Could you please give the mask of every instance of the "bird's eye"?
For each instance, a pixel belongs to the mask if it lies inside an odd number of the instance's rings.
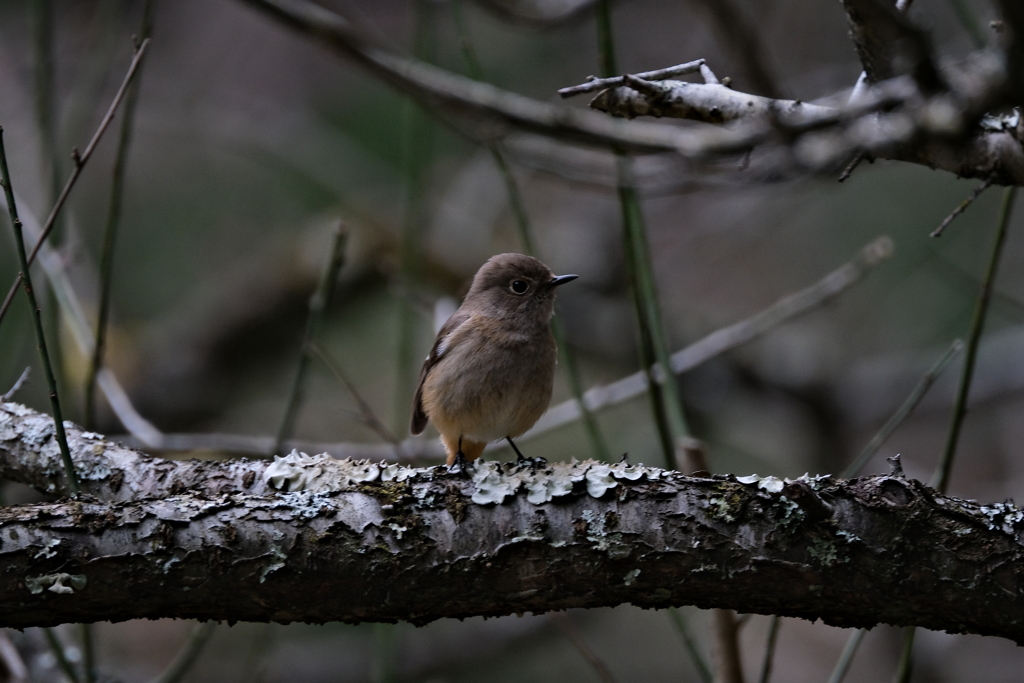
[[[528,282],[521,280],[515,280],[511,283],[510,288],[512,292],[518,295],[522,295],[527,291],[528,287]]]

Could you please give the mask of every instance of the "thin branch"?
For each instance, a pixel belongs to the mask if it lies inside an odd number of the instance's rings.
[[[140,76],[132,80],[127,92],[115,161],[108,208],[108,214],[102,241],[100,264],[100,289],[94,348],[87,375],[84,391],[84,422],[89,429],[95,429],[95,401],[97,375],[103,363],[111,298],[114,250],[122,211],[125,178],[134,122],[134,116],[141,80]],[[143,41],[148,40],[152,33],[154,0],[145,0],[140,36]],[[142,59],[136,69],[141,73]]]
[[[0,661],[8,676],[7,683],[29,683],[29,673],[27,668],[17,649],[11,641],[6,631],[0,630]]]
[[[58,666],[71,683],[79,683],[80,679],[72,664],[67,657],[65,650],[56,633],[52,627],[44,626],[42,629],[44,636]]]
[[[310,352],[319,358],[331,373],[347,390],[356,402],[359,408],[358,418],[383,439],[398,449],[400,445],[400,441],[386,426],[378,417],[369,404],[363,397],[354,384],[348,377],[338,363],[323,349],[315,341],[310,343],[308,347]],[[396,454],[401,451],[396,450]]]
[[[84,683],[94,683],[97,678],[95,657],[96,659],[96,649],[93,629],[93,625],[89,623],[79,624],[80,640],[82,647],[82,663],[83,679]]]
[[[913,672],[913,645],[915,637],[916,628],[912,626],[908,626],[904,630],[900,656],[895,674],[892,680],[895,683],[909,683]]]
[[[671,355],[671,370],[676,374],[687,372],[712,358],[768,332],[786,321],[815,308],[828,301],[858,281],[867,273],[892,255],[893,245],[889,237],[880,237],[864,247],[855,259],[832,272],[811,286],[783,298],[753,316],[716,331]],[[638,372],[610,384],[592,388],[585,393],[585,402],[589,408],[596,411],[606,406],[616,404],[643,394],[648,388],[648,380],[643,372]],[[579,418],[579,407],[572,399],[551,407],[524,438],[529,438],[574,421]],[[664,381],[664,375],[659,373],[655,379],[659,382]]]
[[[627,75],[602,78],[589,76],[586,82],[579,85],[562,88],[557,91],[562,98],[566,98],[581,94],[603,90],[607,88],[622,86],[626,84]],[[632,74],[633,78],[649,81],[657,81],[671,79],[677,76],[696,73],[705,62],[704,58],[660,69]]]
[[[940,237],[947,226],[958,216],[962,213],[994,182],[994,178],[991,177],[987,179],[977,188],[952,211],[929,236],[934,238]]]
[[[149,44],[148,38],[136,51],[127,73],[113,101],[83,153],[79,154],[76,149],[73,154],[74,167],[50,214],[42,228],[41,234],[28,257],[29,265],[33,262],[53,227],[57,217],[97,145],[113,118],[117,108],[123,98]],[[18,286],[18,282],[14,281],[0,309],[0,322],[8,310]]]
[[[759,683],[769,683],[772,671],[777,641],[778,632],[781,624],[781,618],[777,616],[773,616],[770,624],[765,651],[765,653],[759,678]]]
[[[403,182],[402,217],[399,234],[397,283],[407,291],[419,290],[421,286],[427,229],[425,221],[427,202],[427,173],[435,154],[435,122],[428,115],[431,104],[408,99],[403,104],[401,127],[401,166]],[[398,301],[398,312],[395,366],[395,396],[400,397],[398,405],[411,398],[415,391],[415,384],[422,360],[419,344],[422,326],[408,298],[404,297]],[[414,34],[413,55],[423,64],[428,65],[437,60],[438,40],[437,16],[441,9],[439,4],[430,0],[413,0]],[[393,410],[393,424],[396,433],[407,433],[409,415],[404,409]]]
[[[21,271],[16,281],[23,282],[33,321],[36,340],[47,383],[54,422],[54,426],[61,454],[64,473],[67,480],[70,494],[77,499],[80,489],[78,478],[73,464],[68,446],[56,381],[46,343],[41,314],[32,284],[22,225],[18,215],[3,139],[3,129],[0,127],[0,170],[9,216],[12,224]]]
[[[605,663],[588,645],[567,615],[561,612],[551,612],[548,617],[570,641],[579,653],[585,659],[601,680],[605,683],[617,683],[617,679],[613,675]]]
[[[50,284],[64,317],[65,322],[82,356],[91,357],[93,350],[93,333],[84,309],[65,269],[65,261],[46,241],[42,241],[38,252],[40,265]],[[108,368],[102,368],[98,374],[97,382],[114,412],[126,429],[146,447],[159,448],[163,434],[154,425],[141,416],[132,404],[127,394],[114,375]],[[31,212],[23,208],[22,213],[23,228],[28,239],[37,238],[41,233],[41,227]],[[0,193],[0,206],[7,209],[7,198]]]
[[[330,305],[338,276],[345,262],[345,247],[347,242],[348,232],[343,220],[339,222],[334,231],[331,248],[317,287],[309,302],[309,309],[303,338],[301,343],[298,362],[286,403],[286,407],[277,434],[274,446],[275,453],[279,453],[282,443],[292,435],[302,398],[303,387],[311,353],[310,346],[321,327],[327,310]]]
[[[854,631],[849,638],[839,659],[829,679],[828,683],[842,683],[847,673],[855,655],[868,629],[861,628]]]
[[[957,390],[946,445],[939,463],[932,477],[931,485],[944,494],[947,489],[962,425],[967,412],[967,403],[980,341],[1006,236],[1017,188],[1008,186],[1004,191],[997,223],[996,237],[992,252],[978,296],[971,322],[964,364]],[[893,683],[909,683],[913,668],[913,646],[916,628],[909,625],[905,630],[901,653]]]
[[[848,478],[857,476],[863,468],[904,421],[913,411],[920,402],[939,376],[963,347],[963,342],[957,339],[936,363],[923,375],[914,389],[904,402],[875,435],[858,456],[843,472],[841,476]]]
[[[22,387],[29,378],[31,370],[31,366],[27,366],[13,385],[7,392],[0,396],[0,400],[4,402],[10,401]]]
[[[971,323],[966,349],[964,364],[957,391],[946,444],[940,462],[932,479],[932,484],[937,490],[945,492],[948,484],[961,429],[967,410],[967,402],[977,356],[977,352],[992,293],[1000,259],[1008,230],[1010,216],[1016,195],[1017,187],[1009,187],[1004,190],[997,222],[995,241],[978,296]]]
[[[715,609],[712,613],[714,624],[714,629],[716,644],[716,683],[744,683],[744,677],[738,639],[738,630],[736,612],[730,609]]]
[[[166,670],[151,681],[151,683],[179,683],[196,662],[213,633],[217,624],[213,621],[205,621],[196,625],[192,630],[186,642]]]
[[[666,467],[674,467],[676,439],[691,437],[677,383],[673,377],[662,384],[655,380],[655,365],[665,368],[669,367],[669,355],[666,336],[663,326],[642,208],[633,177],[632,160],[620,149],[616,149],[618,178],[617,189],[622,218],[622,236],[626,265],[637,318],[640,341],[640,358],[643,370],[648,376],[653,415]],[[599,55],[603,77],[609,77],[618,72],[616,61],[610,0],[599,0],[596,9]]]
[[[712,683],[713,679],[713,674],[710,668],[689,631],[687,624],[680,610],[674,607],[667,610],[667,611],[683,642],[683,644],[693,664],[702,683]]]
[[[867,155],[862,152],[858,152],[841,173],[837,180],[841,183],[847,181],[854,171],[867,156]]]

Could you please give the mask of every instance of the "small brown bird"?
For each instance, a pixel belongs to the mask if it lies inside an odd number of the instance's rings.
[[[414,435],[424,431],[429,418],[439,431],[447,453],[447,465],[462,464],[479,458],[488,442],[507,438],[520,460],[524,459],[512,439],[526,432],[546,410],[551,397],[557,349],[550,328],[556,287],[577,278],[576,274],[557,276],[539,260],[522,254],[509,253],[493,256],[479,269],[461,306],[442,326],[421,371],[413,407],[411,430]]]

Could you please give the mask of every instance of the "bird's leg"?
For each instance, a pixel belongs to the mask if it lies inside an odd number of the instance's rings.
[[[460,436],[459,438],[455,461],[452,465],[448,467],[448,472],[454,474],[460,474],[464,476],[468,476],[468,463],[462,450],[462,437]]]
[[[516,465],[528,464],[532,470],[536,470],[538,466],[542,467],[547,464],[546,460],[542,458],[525,458],[513,441],[511,437],[506,437],[506,439],[513,449],[517,456]]]

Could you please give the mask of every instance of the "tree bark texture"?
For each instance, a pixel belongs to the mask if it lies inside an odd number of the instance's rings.
[[[82,474],[83,487],[96,493],[105,485],[121,500],[89,499],[0,508],[0,626],[21,628],[62,623],[161,617],[314,623],[406,620],[419,625],[443,617],[490,616],[629,603],[650,608],[690,605],[822,620],[838,626],[869,627],[880,622],[1000,636],[1024,643],[1022,512],[1011,504],[982,505],[942,495],[918,482],[888,475],[846,480],[812,476],[786,482],[772,477],[690,476],[654,468],[582,462],[532,469],[483,461],[466,477],[449,474],[444,468],[414,468],[295,455],[274,462],[202,463],[205,477],[173,495],[150,496],[136,483],[136,499],[125,499],[129,476],[95,466]],[[45,417],[7,403],[0,412],[0,460],[18,459],[17,453],[56,451],[52,433],[18,427]],[[137,482],[180,482],[174,470],[195,471],[196,463],[160,461],[136,453]],[[83,440],[97,459],[126,450],[72,428],[75,463],[81,462]],[[229,491],[242,467],[259,474]],[[99,483],[123,475],[120,487]]]

